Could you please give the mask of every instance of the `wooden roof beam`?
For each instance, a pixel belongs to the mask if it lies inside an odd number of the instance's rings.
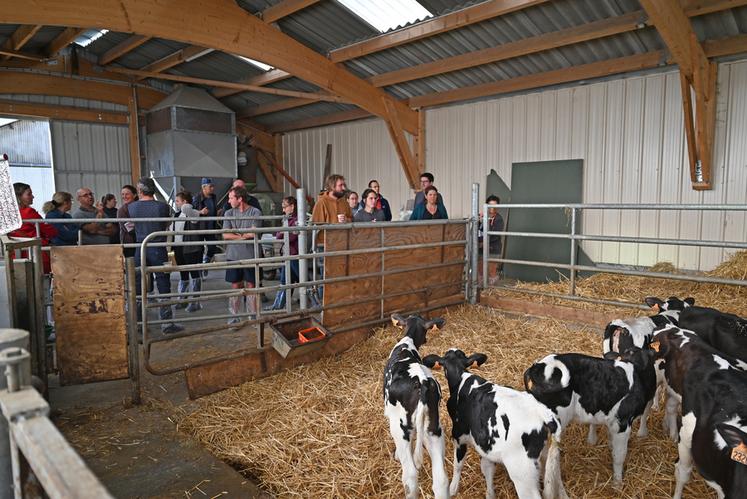
[[[303,9],[319,2],[321,0],[285,0],[263,10],[260,16],[263,21],[269,24],[273,23],[283,18]]]
[[[115,46],[108,50],[98,58],[98,65],[106,65],[119,58],[138,47],[150,39],[150,37],[139,35],[131,35],[126,39],[115,45]]]
[[[714,62],[709,61],[704,49],[700,44],[689,20],[678,0],[639,0],[653,22],[672,55],[673,61],[678,64],[680,71],[686,137],[688,142],[688,152],[690,167],[691,181],[695,189],[711,189],[711,167],[713,138],[715,134],[716,82],[717,67]],[[695,106],[692,106],[690,87],[695,91]]]
[[[19,26],[3,44],[1,48],[6,50],[19,51],[42,27],[42,25],[25,25]],[[6,60],[10,58],[10,55],[3,55],[0,60]]]
[[[62,106],[43,104],[24,102],[9,100],[0,100],[0,113],[10,115],[27,117],[44,118],[65,121],[77,121],[109,124],[124,125],[128,123],[128,114],[123,112],[107,111],[67,106]]]
[[[346,99],[328,94],[288,90],[264,87],[253,85],[248,85],[224,81],[207,79],[167,73],[160,73],[116,67],[109,65],[106,69],[112,73],[136,76],[140,79],[151,78],[217,87],[222,87],[282,96],[288,96],[296,98],[322,100],[326,101],[348,103]]]
[[[190,45],[149,64],[139,70],[151,73],[160,73],[185,62],[189,62],[202,56],[214,51],[214,49],[201,46]],[[144,76],[137,79],[141,80],[147,77]]]
[[[399,30],[381,35],[331,51],[328,57],[334,62],[341,62],[408,43],[480,22],[512,12],[547,2],[549,0],[489,0],[482,3],[424,21]]]
[[[78,0],[72,3],[55,0],[38,0],[20,3],[15,0],[0,0],[0,22],[18,24],[50,24],[74,26],[106,26],[111,30],[169,39],[196,46],[209,47],[229,53],[256,59],[293,74],[331,93],[342,97],[378,116],[385,117],[386,111],[382,98],[391,99],[405,130],[417,134],[417,113],[381,90],[368,83],[287,35],[260,20],[243,9],[234,0],[215,0],[211,2],[195,0]]]
[[[85,29],[74,27],[68,27],[53,40],[49,43],[45,49],[46,54],[50,56],[54,56],[69,45],[85,31]]]
[[[252,85],[264,86],[293,77],[294,76],[282,70],[276,69],[272,69],[259,75],[249,77],[241,80],[237,83]],[[241,93],[242,90],[221,88],[215,88],[212,93],[218,99]]]

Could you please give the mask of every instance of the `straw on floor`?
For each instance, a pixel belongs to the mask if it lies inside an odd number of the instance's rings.
[[[392,456],[393,446],[384,415],[381,384],[383,367],[393,345],[399,340],[399,330],[391,326],[379,329],[371,338],[341,355],[221,392],[200,401],[199,409],[181,419],[179,429],[192,434],[220,458],[237,466],[279,497],[402,497],[401,468]],[[477,373],[489,380],[523,390],[522,373],[533,362],[551,352],[581,352],[597,355],[601,352],[601,331],[572,327],[558,321],[509,318],[494,310],[478,306],[466,306],[450,310],[444,330],[431,336],[420,353],[442,353],[450,347],[459,347],[469,354],[479,351],[488,354],[488,360]],[[617,490],[611,483],[611,458],[605,431],[600,430],[599,444],[591,448],[586,442],[586,427],[573,424],[566,430],[562,443],[562,469],[564,482],[571,497],[584,498],[670,498],[674,487],[674,465],[677,453],[675,444],[668,440],[661,428],[661,411],[649,423],[650,433],[647,438],[631,437],[623,487]],[[486,492],[477,454],[470,450],[462,477],[460,497],[481,497]],[[515,497],[513,486],[501,465],[497,467],[495,482],[497,497]],[[711,491],[696,473],[686,489],[685,498],[712,497]],[[422,495],[431,497],[430,462],[427,457],[419,476]],[[445,405],[448,389],[442,374],[436,374],[445,395],[441,405],[441,417],[448,438],[451,427]],[[453,446],[447,437],[447,468],[451,477]]]

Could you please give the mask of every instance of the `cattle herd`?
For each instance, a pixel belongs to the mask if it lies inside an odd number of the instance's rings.
[[[613,321],[605,328],[601,358],[575,353],[550,354],[531,365],[524,373],[525,392],[498,385],[468,371],[488,361],[485,353],[467,354],[457,348],[421,358],[418,350],[426,341],[427,332],[443,328],[444,319],[425,320],[415,314],[406,318],[395,314],[391,321],[405,333],[393,349],[385,367],[383,389],[385,412],[396,448],[395,456],[401,464],[405,496],[410,499],[418,496],[418,471],[423,461],[423,446],[428,451],[432,465],[432,489],[436,499],[457,495],[463,465],[470,445],[480,456],[488,498],[496,497],[493,484],[495,465],[502,462],[520,498],[540,498],[567,497],[560,472],[560,442],[563,429],[573,421],[589,424],[589,444],[596,444],[596,425],[607,426],[612,455],[614,483],[622,484],[624,463],[633,421],[640,417],[638,436],[647,436],[647,417],[662,391],[666,394],[664,429],[677,444],[679,457],[675,467],[675,499],[680,498],[694,466],[721,498],[747,498],[747,320],[710,308],[695,306],[695,299],[671,297],[665,301],[651,297],[644,299],[655,315]],[[449,484],[444,464],[445,438],[439,419],[441,387],[432,374],[432,369],[442,369],[449,389],[447,409],[452,422],[451,436],[454,447],[453,476]]]

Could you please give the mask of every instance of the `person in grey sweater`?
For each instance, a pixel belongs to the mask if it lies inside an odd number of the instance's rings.
[[[224,233],[222,238],[228,241],[246,241],[246,244],[226,244],[226,261],[237,261],[255,258],[255,254],[253,240],[256,236],[254,232],[246,232],[240,229],[248,229],[257,228],[260,224],[260,220],[255,219],[262,215],[261,211],[249,204],[249,195],[245,188],[239,187],[234,187],[229,190],[228,200],[232,208],[223,213],[226,218],[223,224],[223,229],[236,229],[241,231]],[[226,281],[231,283],[232,289],[254,288],[256,284],[256,277],[253,265],[245,268],[226,269]],[[234,316],[229,319],[228,324],[234,324],[241,322],[244,311],[244,295],[229,297],[229,312]],[[246,295],[246,311],[254,318],[257,308],[256,295]]]
[[[373,189],[367,188],[362,195],[362,199],[364,203],[364,207],[354,214],[354,222],[367,222],[386,221],[386,216],[383,210],[375,208],[379,197]]]

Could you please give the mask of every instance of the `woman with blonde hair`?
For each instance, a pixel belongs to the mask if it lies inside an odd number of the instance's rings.
[[[67,192],[62,191],[54,193],[51,201],[46,202],[43,206],[42,209],[45,214],[45,219],[71,219],[69,212],[72,206],[72,195]],[[78,232],[79,228],[77,224],[63,223],[65,224],[54,224],[57,230],[57,236],[49,240],[52,246],[76,245],[78,241]]]

